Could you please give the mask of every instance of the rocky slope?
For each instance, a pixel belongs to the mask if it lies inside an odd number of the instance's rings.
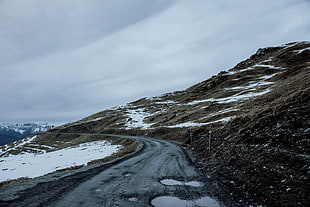
[[[294,42],[282,46],[259,49],[256,54],[243,61],[230,70],[221,72],[207,80],[190,87],[183,91],[178,91],[151,98],[143,98],[125,105],[106,110],[90,116],[76,122],[59,127],[53,130],[61,132],[97,132],[140,135],[176,140],[194,152],[194,162],[221,186],[236,200],[240,202],[240,206],[246,205],[281,206],[305,206],[310,205],[309,195],[310,191],[310,139],[310,87],[310,42]]]

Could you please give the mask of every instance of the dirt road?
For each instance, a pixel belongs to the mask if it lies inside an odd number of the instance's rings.
[[[183,149],[177,145],[167,141],[148,138],[123,136],[138,139],[144,143],[144,147],[141,151],[126,159],[112,164],[103,164],[74,172],[64,172],[60,175],[51,175],[52,179],[44,178],[47,179],[25,187],[11,186],[12,198],[7,197],[3,199],[4,195],[0,193],[0,206],[88,206],[90,207],[101,206],[172,206],[176,205],[183,206],[205,206],[214,207],[223,205],[219,202],[209,197],[214,187],[191,163]]]

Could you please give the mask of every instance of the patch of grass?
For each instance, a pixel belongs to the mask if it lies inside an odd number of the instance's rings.
[[[7,181],[0,182],[0,187],[11,185],[11,184],[20,182],[31,179],[31,178],[26,177],[22,177],[22,178],[15,179]]]

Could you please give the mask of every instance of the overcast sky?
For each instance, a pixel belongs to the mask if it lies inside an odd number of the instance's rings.
[[[181,90],[208,78],[222,70],[227,70],[257,51],[258,47],[274,46],[293,41],[310,40],[310,0],[304,0],[137,0],[0,0],[0,112],[0,122],[46,121],[54,123],[74,121],[105,109],[132,101],[145,96],[149,97],[176,90]]]

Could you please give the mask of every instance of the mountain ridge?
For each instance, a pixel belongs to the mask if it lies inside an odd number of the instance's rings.
[[[33,122],[29,123],[0,123],[0,146],[17,140],[34,134],[47,131],[53,128],[54,126],[47,123],[39,122]]]
[[[143,118],[143,124],[151,124],[155,127],[168,127],[160,122],[169,123],[169,120],[161,120],[156,123],[156,118],[167,114],[166,112],[175,106],[182,108],[183,104],[185,110],[194,109],[198,106],[206,107],[210,108],[217,107],[214,111],[221,109],[221,104],[233,105],[232,102],[240,101],[243,102],[249,99],[264,95],[271,89],[267,86],[272,86],[274,82],[280,79],[287,71],[276,64],[283,64],[278,62],[278,58],[275,62],[270,59],[270,53],[276,50],[283,50],[284,55],[287,50],[298,50],[304,44],[309,46],[309,42],[301,42],[293,44],[293,43],[285,45],[282,47],[275,47],[259,49],[257,53],[253,55],[248,59],[238,64],[227,72],[223,71],[207,80],[194,85],[183,91],[178,91],[151,98],[143,98],[119,107],[115,107],[95,114],[76,122],[71,123],[58,128],[57,130],[67,129],[74,126],[81,125],[87,126],[90,123],[103,123],[107,130],[112,128],[125,129],[134,129],[145,128],[145,126],[134,125],[133,127],[128,126],[128,120],[134,122],[139,122],[131,118],[135,113],[138,118]],[[181,117],[181,120],[175,120],[174,117],[164,117],[168,119],[173,119],[177,123],[183,123],[186,118],[190,121],[191,117]],[[262,64],[257,64],[253,66],[253,61],[257,61],[258,57],[263,57]],[[201,114],[206,114],[213,109],[206,111],[194,111],[197,112],[204,112]],[[139,108],[141,113],[132,111]],[[165,108],[160,112],[158,108]],[[267,63],[273,61],[274,65]],[[307,53],[308,49],[301,53]],[[119,117],[115,120],[115,115]],[[199,123],[205,123],[203,120]],[[230,109],[228,112],[234,111]],[[147,129],[151,129],[150,125]],[[181,109],[178,111],[182,113]]]

